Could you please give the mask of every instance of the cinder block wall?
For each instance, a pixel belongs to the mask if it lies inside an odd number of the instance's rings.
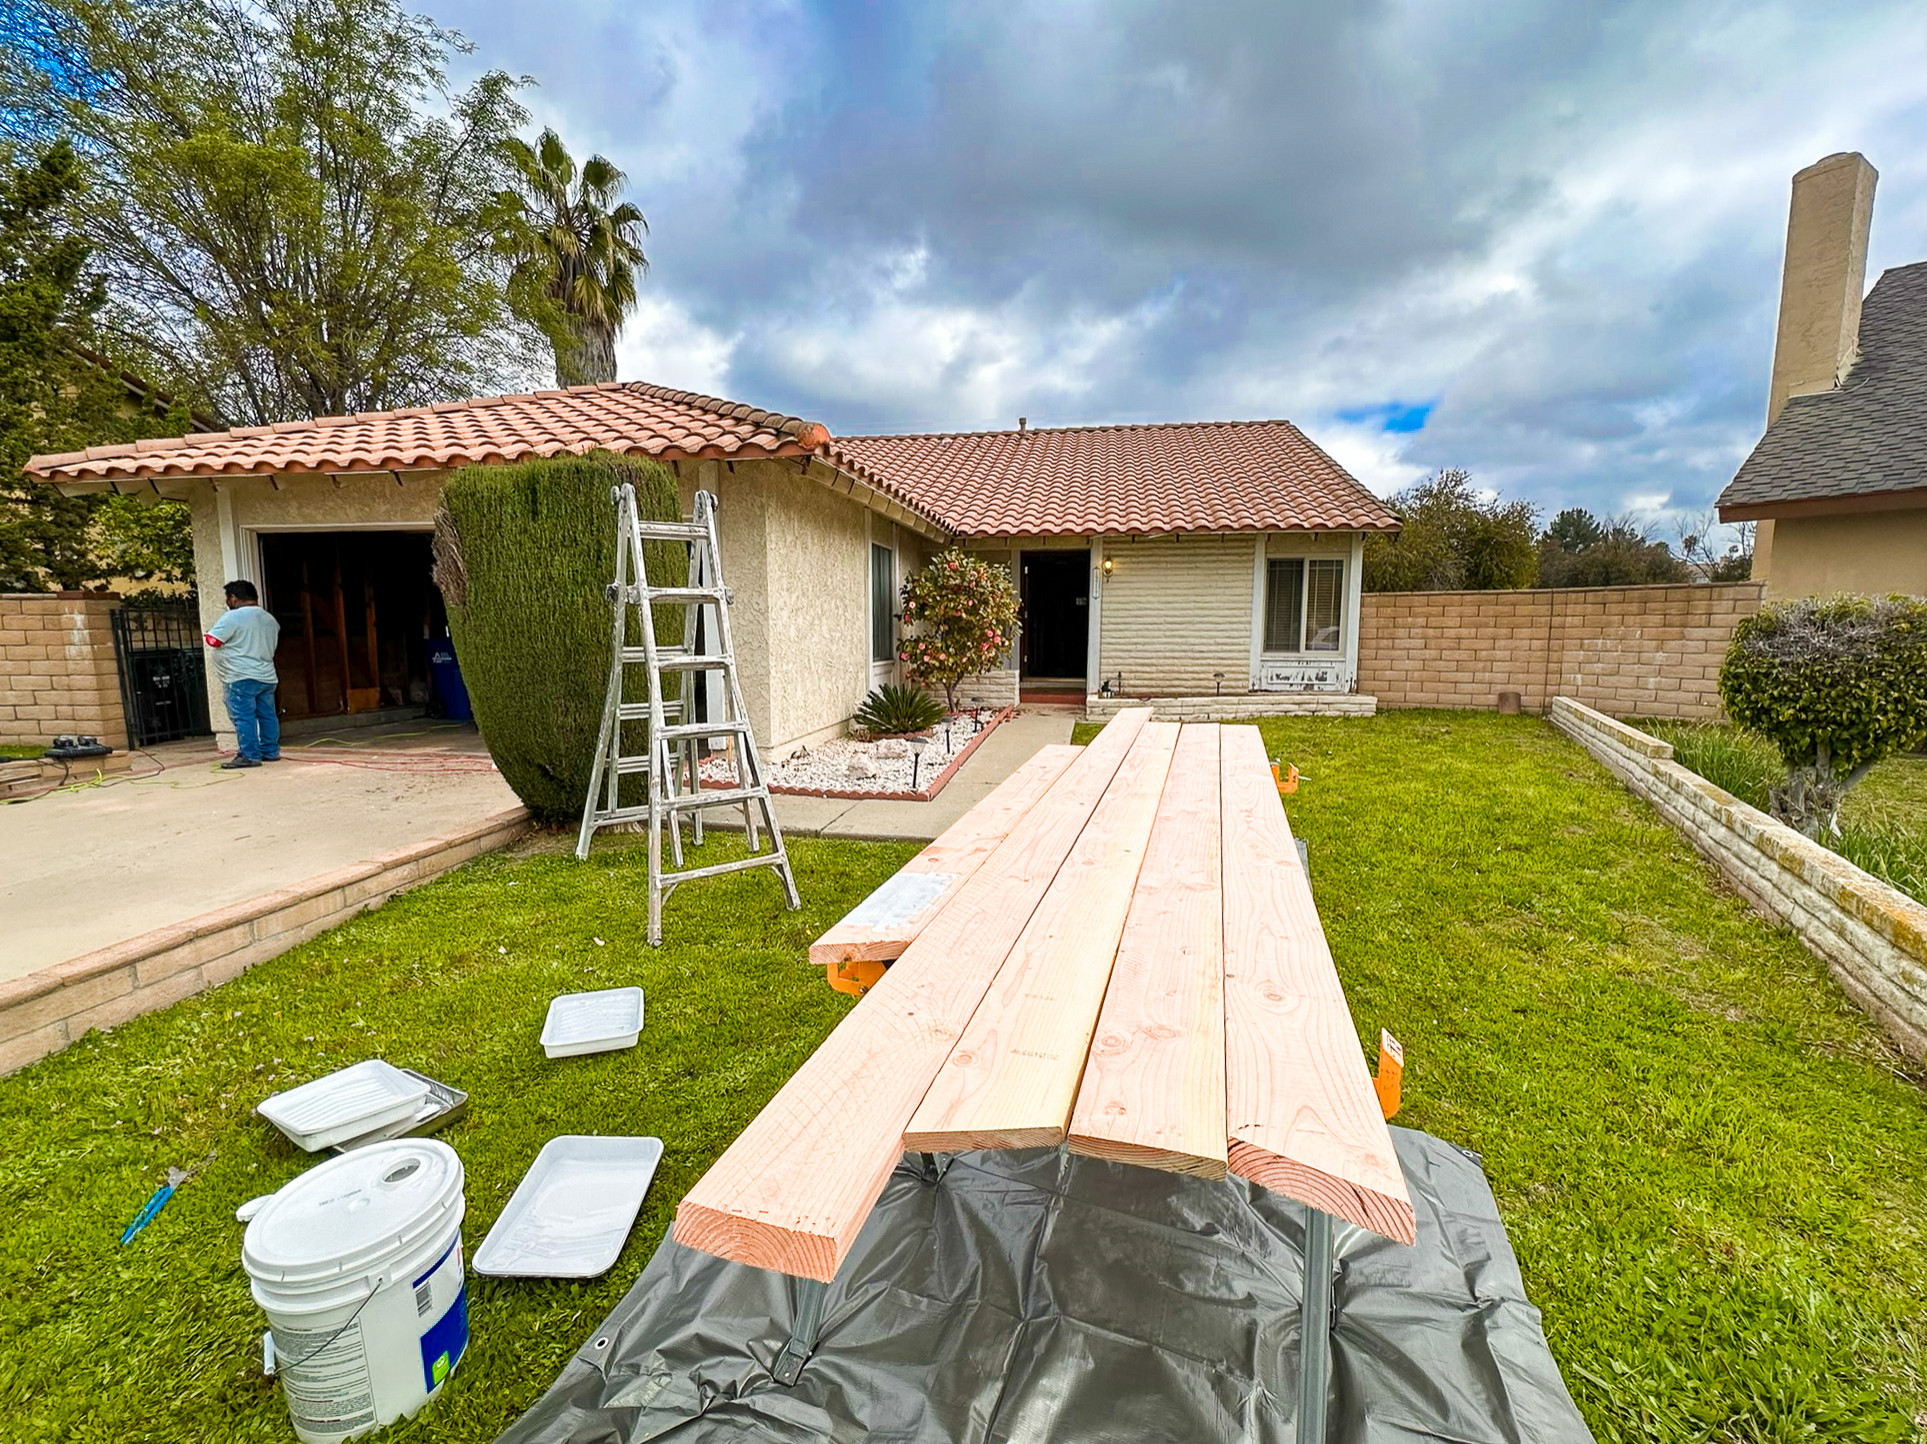
[[[94,734],[107,746],[125,748],[128,740],[116,672],[110,618],[120,601],[114,593],[64,592],[51,594],[0,594],[0,745],[46,746],[63,733]]]
[[[1518,691],[1525,709],[1545,711],[1559,694],[1614,715],[1711,719],[1721,714],[1716,679],[1735,625],[1758,609],[1764,584],[1749,582],[1717,585],[1667,585],[1495,592],[1372,593],[1362,597],[1358,691],[1375,696],[1380,707],[1495,707],[1499,691]]]

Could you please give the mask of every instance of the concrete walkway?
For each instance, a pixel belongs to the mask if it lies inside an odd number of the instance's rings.
[[[471,727],[418,722],[347,732],[341,740],[290,738],[281,763],[224,773],[209,741],[169,744],[136,756],[130,775],[0,808],[0,982],[448,833],[518,805]],[[90,777],[76,764],[75,782]]]
[[[1079,714],[1071,709],[1021,710],[986,736],[936,797],[928,802],[818,798],[778,794],[774,800],[778,819],[787,835],[836,837],[858,840],[930,840],[940,834],[1046,744],[1069,742]],[[710,826],[730,826],[728,817],[717,815],[708,820]]]

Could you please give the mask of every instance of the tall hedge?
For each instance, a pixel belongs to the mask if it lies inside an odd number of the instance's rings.
[[[604,590],[614,576],[615,516],[610,489],[626,479],[635,486],[644,518],[681,519],[675,479],[659,464],[599,453],[514,464],[468,466],[447,482],[436,521],[435,576],[446,602],[452,637],[480,730],[505,779],[539,821],[561,823],[579,818],[585,802],[609,667],[611,609]],[[645,559],[651,583],[678,586],[687,580],[687,553],[680,543],[646,543]],[[684,609],[661,607],[655,612],[658,642],[680,644]],[[627,725],[624,752],[644,751],[646,733],[640,723]],[[645,678],[639,668],[630,671],[631,696],[642,697]],[[627,778],[623,801],[640,800],[640,778]],[[630,611],[629,640],[640,642],[635,612]]]

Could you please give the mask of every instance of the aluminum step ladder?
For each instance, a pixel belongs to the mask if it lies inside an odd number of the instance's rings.
[[[782,880],[789,909],[800,908],[799,896],[740,687],[715,522],[716,498],[698,490],[693,517],[684,523],[641,520],[633,484],[625,483],[611,490],[617,513],[616,575],[605,591],[612,605],[611,664],[593,768],[576,850],[577,859],[587,859],[597,829],[627,823],[646,823],[648,836],[648,942],[660,946],[662,902],[682,882],[759,867],[774,868]],[[683,868],[682,820],[689,819],[693,844],[702,843],[704,809],[740,804],[750,856],[703,867]],[[683,585],[653,586],[646,572],[644,541],[683,544],[690,560]],[[721,740],[733,761],[735,786],[704,791],[700,772],[702,743]],[[679,648],[657,644],[653,613],[656,603],[684,607],[683,643]],[[647,753],[623,754],[623,723],[647,723]],[[622,806],[619,797],[622,778],[643,777],[647,802]],[[627,700],[627,674],[631,667],[643,668],[647,681],[646,700]],[[628,642],[630,610],[636,613],[641,645]],[[662,868],[665,833],[673,870]],[[721,717],[697,717],[720,703]],[[674,695],[666,695],[665,677],[673,679]],[[714,675],[722,685],[704,685]]]

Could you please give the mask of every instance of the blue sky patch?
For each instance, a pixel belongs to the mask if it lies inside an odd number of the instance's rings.
[[[1423,429],[1431,413],[1437,404],[1436,400],[1418,403],[1388,402],[1366,407],[1342,409],[1335,413],[1338,419],[1351,423],[1376,422],[1382,431],[1390,433],[1412,433]]]

